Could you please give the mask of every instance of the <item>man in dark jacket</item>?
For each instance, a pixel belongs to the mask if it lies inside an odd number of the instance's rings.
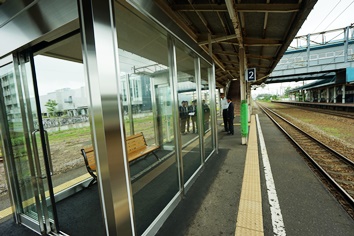
[[[229,128],[228,129],[228,135],[234,135],[234,127],[233,123],[234,117],[234,106],[232,102],[231,98],[227,98],[227,101],[229,105],[228,104],[227,116]]]
[[[186,126],[188,115],[188,110],[187,103],[186,101],[182,101],[181,106],[179,108],[180,124],[181,134],[186,134],[185,129],[186,131]]]

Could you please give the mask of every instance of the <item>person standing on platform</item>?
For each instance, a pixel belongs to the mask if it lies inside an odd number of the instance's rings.
[[[229,105],[226,98],[225,99],[225,94],[223,93],[220,94],[221,102],[222,113],[224,125],[224,132],[228,132],[228,120],[227,113],[228,105]]]
[[[228,106],[227,112],[228,126],[229,126],[228,129],[228,135],[234,135],[234,128],[233,124],[234,116],[234,106],[232,102],[232,99],[231,98],[227,98]]]
[[[188,116],[188,109],[186,105],[186,101],[182,101],[180,108],[179,106],[180,123],[181,134],[186,134],[186,124]]]
[[[196,100],[193,100],[191,105],[189,107],[189,116],[191,117],[192,123],[192,127],[193,133],[197,133],[197,116],[196,116],[197,114],[196,107],[197,109],[196,104]]]
[[[190,119],[191,121],[189,114],[188,115],[189,108],[188,101],[185,101],[185,107],[187,111],[185,112],[187,112],[186,119],[186,123],[187,133],[191,132],[190,131],[189,128],[190,130]]]

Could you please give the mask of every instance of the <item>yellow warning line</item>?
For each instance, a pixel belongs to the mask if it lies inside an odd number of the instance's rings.
[[[257,236],[264,236],[263,224],[262,207],[262,203],[260,183],[260,174],[258,154],[258,149],[256,127],[255,116],[252,114],[249,136],[246,158],[243,181],[242,186],[241,194],[237,219],[235,235],[240,236],[246,236],[250,235]]]
[[[91,176],[87,173],[85,174],[80,176],[67,182],[57,186],[57,187],[54,188],[54,194],[58,193],[80,182],[85,180]],[[2,219],[12,214],[13,213],[12,206],[1,211],[0,212],[0,219]],[[35,199],[33,197],[22,202],[24,208],[25,207],[29,206],[35,203]],[[49,195],[49,193],[47,190],[45,193],[46,197],[50,196]]]

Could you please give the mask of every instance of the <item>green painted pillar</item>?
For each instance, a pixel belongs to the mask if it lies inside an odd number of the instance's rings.
[[[242,100],[241,103],[241,133],[242,137],[247,137],[248,135],[248,107],[247,100]]]

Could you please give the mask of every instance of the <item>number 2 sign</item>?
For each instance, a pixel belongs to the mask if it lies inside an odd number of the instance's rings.
[[[246,81],[251,82],[256,81],[256,68],[248,68],[246,71]]]

